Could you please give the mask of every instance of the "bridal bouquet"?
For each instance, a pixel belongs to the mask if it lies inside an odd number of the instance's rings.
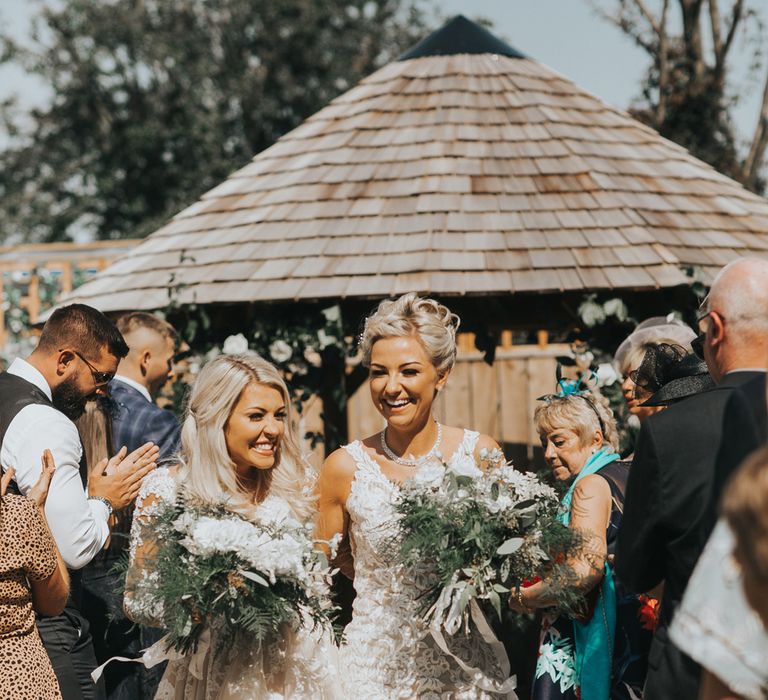
[[[577,601],[576,595],[568,585],[570,571],[564,562],[568,554],[578,545],[578,535],[557,521],[559,502],[557,493],[533,474],[523,473],[506,464],[501,450],[482,450],[481,457],[485,469],[464,465],[457,467],[447,464],[422,468],[415,478],[404,485],[396,508],[400,515],[401,552],[406,563],[422,567],[429,566],[436,584],[423,595],[425,620],[432,626],[442,626],[450,635],[469,622],[470,613],[478,604],[492,607],[501,620],[503,597],[546,576],[549,591],[563,609],[570,610]]]
[[[231,641],[236,632],[258,642],[276,636],[285,624],[294,627],[329,623],[332,608],[328,595],[330,572],[325,555],[316,549],[311,526],[303,525],[294,519],[286,502],[276,497],[268,497],[257,509],[257,519],[253,522],[224,509],[196,508],[187,503],[168,504],[158,520],[154,595],[162,607],[164,624],[168,631],[167,645],[183,653],[195,648],[207,623],[216,627],[221,641]]]

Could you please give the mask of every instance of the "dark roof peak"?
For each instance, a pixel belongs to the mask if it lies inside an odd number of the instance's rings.
[[[433,32],[400,56],[398,60],[405,60],[429,56],[463,54],[498,54],[514,58],[526,58],[523,54],[510,46],[483,27],[461,15],[458,15],[446,23],[443,27]]]

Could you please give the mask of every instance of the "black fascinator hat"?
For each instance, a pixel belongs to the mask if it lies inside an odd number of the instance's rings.
[[[706,363],[694,354],[689,352],[681,346],[662,343],[648,348],[639,368],[631,373],[630,377],[635,384],[653,395],[641,405],[646,406],[663,406],[710,389],[715,385],[708,371]]]

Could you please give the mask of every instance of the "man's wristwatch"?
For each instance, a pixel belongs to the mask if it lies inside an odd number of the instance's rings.
[[[87,500],[94,500],[98,501],[102,503],[107,507],[108,511],[108,518],[113,514],[113,507],[111,503],[107,498],[100,496],[89,496]]]

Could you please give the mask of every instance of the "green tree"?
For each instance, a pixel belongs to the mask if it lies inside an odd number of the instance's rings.
[[[20,115],[12,100],[0,108],[11,145],[0,156],[0,237],[7,240],[46,241],[66,240],[79,232],[103,239],[145,235],[262,150],[364,76],[390,60],[424,34],[423,12],[412,0],[180,0],[66,0],[55,7],[42,6],[28,46],[0,34],[3,61],[17,64],[49,85],[54,96],[48,107]]]
[[[655,128],[664,136],[682,145],[699,158],[753,190],[762,193],[766,185],[761,174],[768,145],[768,70],[764,39],[765,27],[760,9],[764,10],[764,0],[601,0],[591,0],[601,15],[617,26],[648,54],[650,63],[642,88],[642,104],[632,111],[633,115]],[[753,50],[752,70],[754,79],[763,71],[763,97],[754,131],[744,152],[740,152],[731,117],[731,109],[740,96],[729,70],[729,60],[740,35]]]

